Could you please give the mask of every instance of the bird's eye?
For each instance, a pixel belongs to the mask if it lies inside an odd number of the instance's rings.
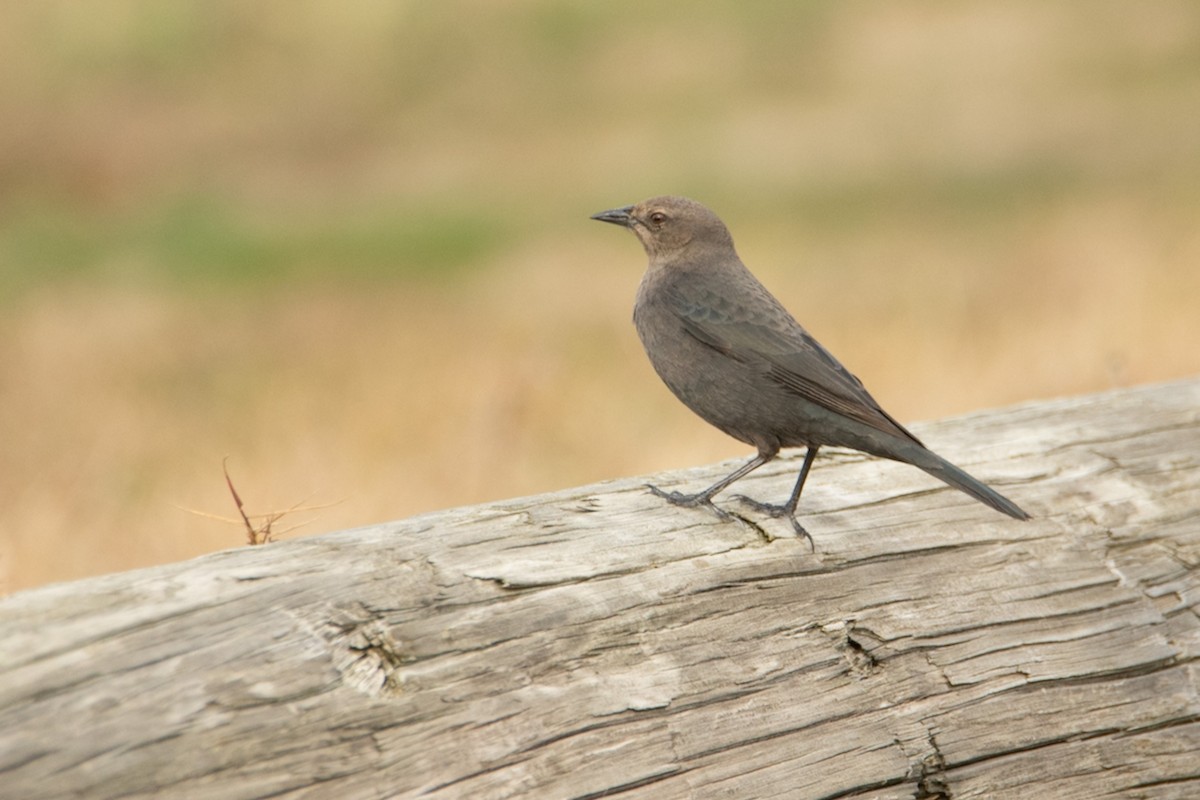
[[[651,213],[650,218],[651,222],[656,225],[660,225],[666,221],[667,217],[666,213],[659,211]]]

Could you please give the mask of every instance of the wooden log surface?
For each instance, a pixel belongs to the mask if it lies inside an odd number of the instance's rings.
[[[629,479],[217,554],[182,563],[24,591],[0,601],[0,798],[282,797],[573,798],[1200,798],[1200,708],[1196,656],[1200,648],[1200,379],[985,412],[913,428],[932,448],[1013,498],[1036,518],[1026,524],[1008,519],[904,465],[838,451],[817,460],[802,504],[817,550],[727,498],[720,504],[744,518],[721,522],[707,511],[669,506]],[[772,464],[738,487],[763,500],[785,498],[799,463],[794,456]],[[700,487],[730,467],[720,464],[654,478],[671,486]]]

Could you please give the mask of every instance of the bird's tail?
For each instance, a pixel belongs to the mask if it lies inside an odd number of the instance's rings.
[[[927,449],[922,448],[923,452],[909,462],[936,478],[998,511],[1019,520],[1029,520],[1030,516],[1013,502],[954,465]]]

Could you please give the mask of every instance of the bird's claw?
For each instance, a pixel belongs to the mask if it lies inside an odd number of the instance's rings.
[[[667,491],[650,484],[645,485],[652,493],[674,505],[685,507],[705,507],[709,509],[722,520],[729,521],[733,519],[733,515],[721,509],[711,502],[711,498],[703,493],[691,494],[686,494],[676,491]]]
[[[790,512],[784,505],[770,504],[755,500],[745,495],[737,494],[732,497],[741,503],[750,507],[756,511],[771,517],[776,518],[791,516]]]
[[[785,505],[770,504],[755,500],[744,495],[739,494],[732,497],[758,512],[774,518],[784,518],[788,519],[797,537],[807,540],[811,551],[815,553],[815,543],[812,537],[796,518],[794,509],[790,509]]]

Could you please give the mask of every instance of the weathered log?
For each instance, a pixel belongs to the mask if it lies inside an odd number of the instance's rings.
[[[27,591],[0,601],[0,795],[6,798],[275,797],[984,798],[1200,797],[1200,698],[1195,661],[1200,642],[1200,379],[998,410],[914,428],[933,448],[1007,494],[1035,516],[1031,523],[1008,519],[906,466],[841,452],[818,460],[802,505],[817,553],[779,524],[720,501],[744,520],[720,521],[705,510],[670,507],[631,479],[212,555],[182,563]],[[739,488],[766,500],[786,496],[798,463],[791,459],[771,464]],[[730,466],[715,465],[655,479],[700,487]]]

